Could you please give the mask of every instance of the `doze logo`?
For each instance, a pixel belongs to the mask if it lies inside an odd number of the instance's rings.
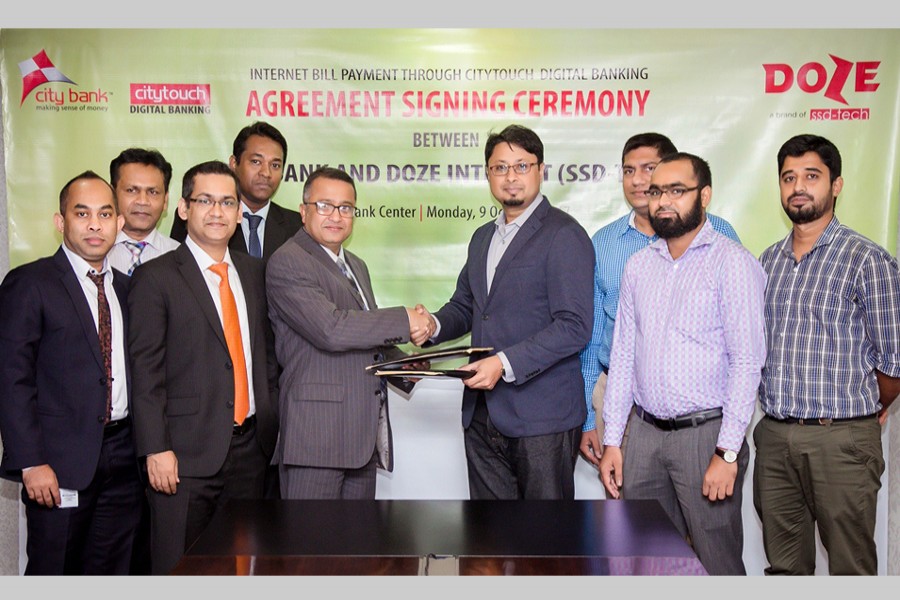
[[[823,96],[846,105],[848,103],[842,95],[845,85],[854,69],[854,63],[833,55],[829,54],[835,66],[834,71],[829,81],[828,73],[825,66],[816,62],[810,62],[803,65],[795,72],[788,64],[776,63],[763,64],[766,74],[765,92],[770,94],[783,93],[791,89],[795,81],[800,89],[807,93],[816,93],[826,88]],[[855,63],[854,92],[875,92],[880,84],[872,81],[876,75],[881,61],[863,61]]]

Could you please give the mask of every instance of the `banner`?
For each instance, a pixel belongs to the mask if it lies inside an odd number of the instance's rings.
[[[708,159],[713,175],[712,212],[729,220],[754,255],[785,235],[790,227],[778,200],[776,153],[782,142],[798,133],[816,133],[832,139],[843,153],[845,186],[836,210],[840,220],[893,251],[896,241],[898,183],[897,152],[900,37],[896,30],[544,30],[533,29],[89,30],[0,30],[11,267],[53,252],[60,242],[50,223],[63,183],[88,168],[108,178],[108,162],[127,146],[157,147],[174,166],[169,207],[159,229],[168,234],[180,191],[180,177],[192,164],[211,159],[228,160],[236,131],[255,120],[265,120],[281,130],[289,144],[284,180],[274,201],[296,210],[306,175],[323,164],[342,167],[358,181],[359,211],[349,248],[368,260],[380,306],[419,303],[438,308],[451,294],[472,231],[499,212],[486,183],[484,144],[489,133],[515,122],[536,130],[545,144],[544,192],[553,204],[575,216],[590,234],[628,210],[621,192],[620,156],[625,139],[638,132],[655,131],[668,135],[680,149]]]

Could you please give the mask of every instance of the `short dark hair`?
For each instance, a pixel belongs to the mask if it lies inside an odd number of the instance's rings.
[[[235,185],[236,198],[239,198],[239,182],[237,176],[231,169],[228,164],[218,160],[213,160],[198,164],[192,167],[184,174],[182,182],[182,198],[188,200],[192,197],[194,188],[194,180],[196,176],[209,174],[220,175],[226,175],[232,179]]]
[[[841,175],[842,165],[840,152],[832,142],[821,136],[809,134],[802,134],[793,137],[786,141],[780,149],[777,156],[778,172],[780,176],[786,157],[798,157],[810,152],[816,153],[829,170],[831,184]]]
[[[172,166],[159,151],[154,149],[130,148],[123,151],[115,158],[110,163],[110,184],[115,189],[119,180],[121,167],[127,164],[140,164],[157,168],[163,174],[164,182],[164,190],[167,194],[172,175]]]
[[[696,155],[684,152],[676,152],[662,156],[658,165],[682,160],[686,160],[691,163],[694,175],[697,179],[698,183],[698,189],[701,190],[707,186],[711,187],[711,171],[708,162]]]
[[[248,138],[253,135],[265,137],[274,141],[281,146],[283,153],[283,160],[287,161],[288,147],[286,139],[278,129],[268,123],[261,121],[257,121],[241,129],[234,140],[233,145],[232,154],[238,163],[241,161],[241,156],[245,150]]]
[[[91,170],[86,170],[69,180],[62,188],[59,194],[59,213],[64,216],[70,187],[76,182],[80,180],[97,180],[101,181],[109,187],[114,199],[115,195],[114,190],[106,180],[95,172]],[[112,203],[117,214],[118,208],[115,201]]]
[[[677,152],[677,149],[673,142],[666,136],[655,132],[648,132],[634,135],[627,140],[622,151],[622,160],[624,161],[625,155],[638,148],[647,147],[651,147],[655,149],[660,157]]]
[[[308,201],[311,194],[311,185],[316,179],[321,178],[336,180],[350,184],[353,189],[355,199],[357,194],[354,180],[344,171],[337,168],[324,166],[317,168],[309,174],[304,184],[302,192],[302,198],[304,202]]]
[[[510,145],[516,145],[522,148],[529,153],[536,156],[539,164],[543,164],[544,160],[544,150],[542,141],[535,132],[523,126],[514,124],[506,127],[499,133],[490,133],[485,144],[485,164],[487,164],[496,146],[501,143],[506,143]]]

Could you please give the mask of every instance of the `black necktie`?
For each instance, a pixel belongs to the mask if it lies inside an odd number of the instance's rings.
[[[105,372],[106,396],[106,413],[104,423],[109,423],[111,416],[112,382],[113,382],[111,361],[112,346],[110,309],[105,290],[104,279],[104,274],[88,272],[88,277],[96,284],[98,292],[98,317],[99,325],[98,330],[101,353],[103,357]]]

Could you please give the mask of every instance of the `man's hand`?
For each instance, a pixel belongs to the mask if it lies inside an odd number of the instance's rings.
[[[718,455],[714,454],[704,475],[702,490],[702,494],[707,497],[710,501],[722,500],[733,495],[734,487],[738,469],[737,463],[728,463]]]
[[[474,371],[476,374],[469,378],[462,380],[467,387],[474,389],[493,389],[500,377],[504,367],[502,362],[498,356],[493,355],[486,358],[461,366],[459,370]]]
[[[176,493],[177,485],[180,481],[178,475],[177,458],[172,450],[153,454],[147,455],[147,470],[149,482],[152,489],[158,492],[173,495]]]
[[[57,477],[54,470],[47,463],[24,470],[22,474],[23,484],[27,492],[29,498],[42,506],[49,508],[59,505],[61,501]]]
[[[410,325],[410,339],[413,344],[420,347],[432,337],[436,329],[436,325],[434,319],[423,305],[419,304],[414,308],[406,308]]]
[[[623,485],[623,455],[620,447],[612,446],[605,446],[602,452],[599,467],[601,480],[608,493],[611,498],[616,499],[620,498],[620,490]]]
[[[580,447],[580,451],[583,457],[594,466],[599,468],[601,458],[603,453],[603,449],[599,439],[598,431],[596,429],[582,432]]]

